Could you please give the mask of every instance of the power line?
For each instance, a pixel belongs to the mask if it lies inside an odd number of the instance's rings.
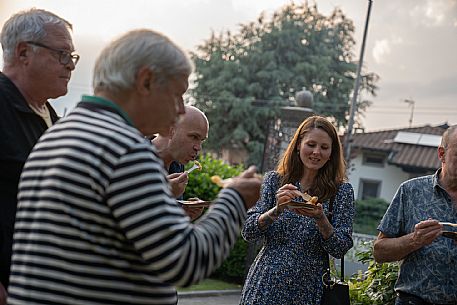
[[[440,115],[444,115],[442,116],[449,115],[457,115],[457,111],[449,112],[450,111],[440,112],[420,111],[415,111],[414,114],[417,115],[435,115],[433,116]],[[368,111],[361,113],[365,115],[368,114],[380,114],[399,115],[406,115],[410,113],[409,111],[391,111],[393,112],[387,111]]]

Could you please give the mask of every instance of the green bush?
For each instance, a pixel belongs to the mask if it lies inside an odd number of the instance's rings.
[[[245,276],[245,269],[247,250],[247,243],[240,235],[237,241],[229,256],[222,264],[213,274],[212,277],[224,280],[231,283],[243,284]]]
[[[356,213],[353,226],[354,232],[372,235],[377,235],[378,233],[377,228],[389,204],[389,203],[384,200],[380,198],[371,198],[364,200],[356,200],[355,204],[356,206]]]
[[[209,154],[205,154],[199,158],[199,161],[202,166],[202,170],[198,171],[196,170],[190,173],[189,180],[184,196],[185,199],[197,197],[203,200],[214,200],[221,189],[210,180],[213,175],[218,175],[224,179],[239,175],[243,171],[243,167],[241,165],[235,166],[226,165],[222,160],[215,159]],[[239,284],[243,282],[245,269],[245,262],[247,250],[247,244],[240,236],[237,241],[229,256],[217,270],[213,273],[212,277],[221,279]],[[187,164],[186,169],[192,166],[194,164]]]
[[[221,189],[210,180],[213,175],[218,175],[223,179],[239,175],[243,170],[243,166],[230,166],[219,159],[215,159],[209,154],[205,154],[198,159],[202,167],[201,171],[195,170],[189,174],[189,180],[184,195],[185,199],[196,197],[205,200],[214,200]],[[194,164],[190,163],[186,165],[186,170]]]
[[[389,263],[379,264],[374,261],[372,243],[370,242],[370,246],[364,251],[358,252],[357,256],[360,262],[369,264],[368,270],[364,273],[360,273],[352,277],[349,282],[351,302],[352,305],[393,305],[395,302],[395,298],[394,285],[398,275],[399,263]]]

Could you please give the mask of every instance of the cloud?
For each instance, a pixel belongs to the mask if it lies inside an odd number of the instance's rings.
[[[377,40],[373,48],[372,54],[374,59],[377,64],[381,64],[383,62],[383,58],[387,55],[391,53],[390,43],[387,39],[383,39],[381,40]]]
[[[428,27],[432,27],[441,26],[448,24],[455,24],[455,15],[457,11],[457,0],[426,0],[424,4],[421,0],[418,2],[415,7],[411,10],[410,15],[420,23]]]
[[[376,63],[379,64],[385,63],[387,61],[386,57],[392,53],[392,48],[393,48],[397,45],[401,44],[404,40],[400,37],[392,37],[394,38],[387,39],[387,38],[375,41],[374,46],[372,51],[372,55]]]
[[[378,85],[383,89],[379,93],[384,99],[391,100],[400,99],[406,96],[410,96],[414,99],[420,99],[432,102],[433,100],[444,99],[455,100],[455,96],[457,95],[457,89],[455,85],[457,82],[457,74],[447,76],[433,79],[425,78],[418,80],[405,79],[401,81],[383,80],[382,79]]]

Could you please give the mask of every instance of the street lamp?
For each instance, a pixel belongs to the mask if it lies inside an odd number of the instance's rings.
[[[409,126],[411,129],[412,125],[414,112],[415,101],[411,99],[405,99],[404,102],[408,104],[411,108],[411,112],[409,122]]]

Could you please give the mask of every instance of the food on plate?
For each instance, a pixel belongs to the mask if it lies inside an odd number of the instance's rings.
[[[202,168],[202,166],[196,159],[194,162],[194,167],[196,165],[198,170],[200,170],[201,172]]]
[[[312,196],[305,192],[303,193],[301,193],[301,197],[307,202],[316,205],[318,201],[318,197],[316,196]]]
[[[318,197],[316,196],[310,196],[310,195],[306,193],[302,193],[301,196],[305,201],[303,203],[302,201],[292,200],[286,204],[288,208],[293,208],[291,209],[298,208],[310,209],[314,209],[317,207]]]

